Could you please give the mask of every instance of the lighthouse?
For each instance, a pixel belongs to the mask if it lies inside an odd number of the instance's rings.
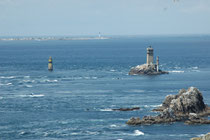
[[[49,71],[53,71],[53,70],[52,57],[50,55],[48,62],[48,69]]]
[[[159,71],[159,56],[157,56],[156,59],[156,69],[158,73]]]
[[[151,47],[147,48],[147,65],[153,65],[153,48],[150,46]]]

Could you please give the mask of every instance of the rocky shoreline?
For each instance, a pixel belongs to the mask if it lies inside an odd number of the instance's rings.
[[[203,118],[210,115],[210,107],[204,104],[203,99],[202,93],[196,88],[195,87],[191,87],[187,90],[183,89],[181,89],[177,95],[168,95],[163,102],[161,107],[155,109],[152,111],[156,111],[160,112],[160,114],[156,116],[144,116],[141,120],[139,117],[135,118],[134,117],[130,119],[127,123],[129,125],[142,125],[161,124],[166,123],[183,122],[188,125],[195,124],[210,124],[210,120]]]

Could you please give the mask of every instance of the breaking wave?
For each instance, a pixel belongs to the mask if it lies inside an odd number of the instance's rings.
[[[139,130],[135,130],[133,135],[136,136],[144,135],[144,133],[143,132]]]
[[[0,76],[1,79],[13,79],[17,77],[14,76]]]
[[[184,73],[186,71],[176,70],[171,70],[173,71],[169,71],[169,73]]]
[[[32,94],[34,93],[27,95],[18,95],[21,97],[33,97],[31,98],[36,97],[42,97],[46,95],[42,94]]]
[[[113,111],[113,110],[109,108],[107,109],[100,109],[100,111],[104,111],[108,112],[109,111]]]
[[[150,107],[154,108],[162,106],[162,104],[158,104],[160,105],[145,105],[142,107],[147,108],[152,108]]]
[[[13,84],[11,83],[5,83],[7,84],[0,83],[0,86],[8,86]]]

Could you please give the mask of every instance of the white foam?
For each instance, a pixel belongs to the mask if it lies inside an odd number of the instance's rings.
[[[4,84],[0,83],[0,86],[6,86],[4,85],[8,86],[13,84],[12,83],[8,83]]]
[[[134,131],[134,136],[138,136],[143,135],[145,134],[141,131],[137,130]]]
[[[41,82],[45,82],[52,83],[57,82],[59,81],[55,79],[55,80],[44,79],[44,80],[39,81]]]
[[[169,73],[184,73],[184,71],[178,70],[171,70],[173,71],[169,71]]]
[[[197,65],[196,67],[192,67],[192,69],[198,69]]]
[[[27,132],[23,131],[19,133],[19,135],[23,135],[27,134]]]
[[[36,97],[42,97],[46,95],[42,94],[33,94],[33,93],[29,95],[18,95],[21,97],[33,97],[31,98]]]
[[[151,108],[152,107],[153,108],[162,106],[162,104],[158,104],[160,105],[144,105],[143,107],[147,108]]]
[[[77,133],[73,132],[73,133],[70,134],[72,135],[79,135],[81,133]]]
[[[204,134],[201,134],[197,135],[197,137],[201,137],[206,135]]]
[[[118,126],[114,124],[113,124],[109,126],[112,128],[116,128]]]
[[[114,72],[117,71],[113,69],[109,71]]]
[[[4,76],[1,76],[0,78],[3,79],[12,79],[16,77],[14,76],[6,76],[8,77]]]
[[[29,95],[29,97],[42,97],[46,95],[42,94],[38,94],[36,95],[32,94],[34,95]]]
[[[100,111],[112,111],[114,110],[107,108],[109,109],[100,109]]]

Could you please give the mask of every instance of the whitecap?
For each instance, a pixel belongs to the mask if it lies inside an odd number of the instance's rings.
[[[46,95],[42,94],[32,94],[34,93],[27,95],[18,95],[21,97],[33,97],[31,98],[36,97],[42,97]]]
[[[169,136],[172,136],[174,137],[177,136],[175,137],[179,136],[177,137],[189,136],[189,134],[169,134]]]
[[[117,71],[113,69],[109,71],[114,72]]]
[[[25,135],[29,133],[27,132],[23,131],[18,134],[20,135]]]
[[[109,126],[112,128],[116,128],[118,126],[114,124],[113,124]]]
[[[29,97],[42,97],[46,95],[42,94],[35,94],[37,95],[31,94],[33,95],[29,95]]]
[[[196,67],[192,67],[192,69],[198,69],[197,65]]]
[[[58,80],[54,79],[56,80],[47,80],[47,82],[58,82]]]
[[[197,135],[197,137],[201,137],[206,135],[204,134],[201,134]]]
[[[169,71],[169,73],[184,73],[184,71],[179,70],[181,71],[177,70],[171,70],[173,71]]]
[[[145,134],[141,131],[137,130],[135,130],[133,135],[136,136],[144,135]]]
[[[6,85],[12,85],[12,83],[5,83],[7,84],[3,84]]]
[[[161,105],[163,104],[158,104],[160,105],[145,105],[142,107],[147,108],[153,107],[152,108],[163,106]]]
[[[107,108],[109,109],[100,109],[100,111],[112,111],[114,110]]]
[[[0,86],[8,86],[13,84],[11,83],[5,83],[7,84],[0,83]]]
[[[44,79],[44,80],[39,81],[41,82],[45,82],[52,83],[57,82],[59,81],[55,79],[55,80]]]
[[[79,133],[78,133],[77,133],[74,132],[69,134],[73,135],[79,135]]]
[[[8,77],[4,76],[1,76],[0,78],[3,79],[12,79],[16,77],[14,76],[6,76]]]

